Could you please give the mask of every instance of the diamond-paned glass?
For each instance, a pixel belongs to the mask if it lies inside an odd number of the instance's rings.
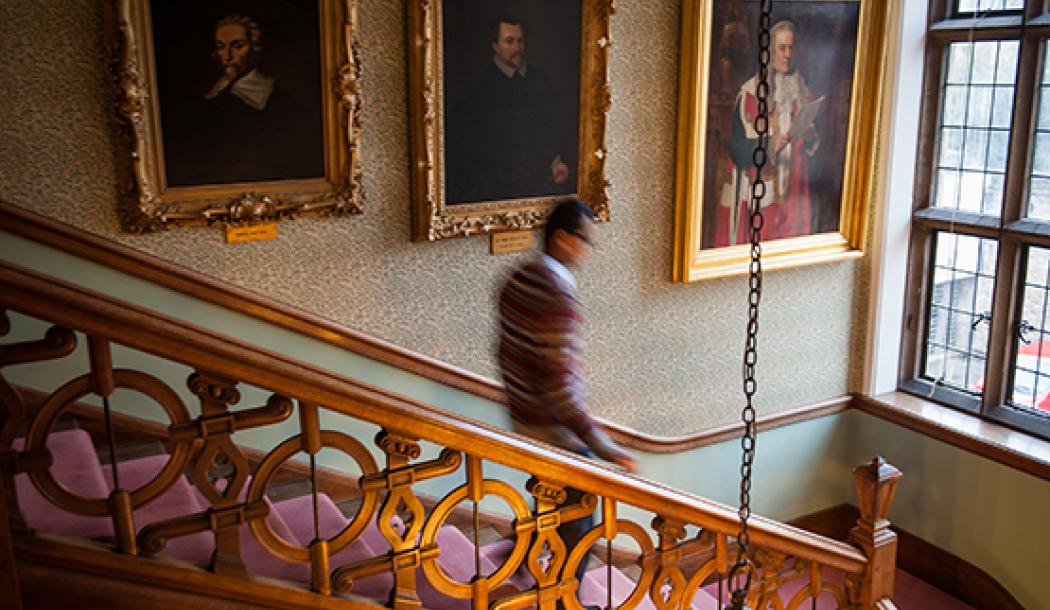
[[[956,13],[981,13],[992,12],[1013,11],[1023,9],[1024,0],[958,0],[956,7]]]
[[[983,389],[998,243],[994,240],[943,232],[936,234],[934,264],[923,370],[923,375],[937,383],[976,394]]]
[[[1027,249],[1026,272],[1022,298],[1022,307],[1016,342],[1016,352],[1012,377],[1012,394],[1009,400],[1013,405],[1038,412],[1050,417],[1050,318],[1047,313],[1050,293],[1050,250],[1034,246]]]
[[[1037,107],[1036,127],[1032,149],[1032,156],[1026,216],[1033,219],[1050,220],[1050,61],[1050,47],[1044,43],[1044,63],[1038,91],[1039,100]]]
[[[933,206],[975,213],[998,216],[1002,204],[1019,46],[1017,40],[984,41],[951,43],[948,49],[935,169]],[[1000,0],[998,10],[1009,10]],[[1050,167],[1046,178],[1050,181]]]

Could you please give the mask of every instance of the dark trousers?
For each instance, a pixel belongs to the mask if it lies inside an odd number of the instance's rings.
[[[593,529],[595,522],[594,514],[592,513],[572,521],[564,522],[557,528],[557,532],[562,539],[566,547],[567,557],[586,533]],[[583,556],[575,572],[575,578],[579,582],[577,596],[582,588],[582,583],[589,557],[589,553]],[[579,503],[585,492],[575,488],[566,487],[567,499],[563,506]],[[590,450],[584,449],[575,452],[583,457],[594,458],[595,456]],[[565,608],[559,600],[558,609]]]
[[[570,554],[577,544],[595,525],[594,513],[572,521],[564,522],[557,528],[557,532],[562,539],[566,547],[566,554]],[[584,494],[581,490],[566,487],[567,499],[565,505],[577,504]],[[577,580],[581,585],[588,561],[588,555],[584,555],[577,568],[575,574]]]

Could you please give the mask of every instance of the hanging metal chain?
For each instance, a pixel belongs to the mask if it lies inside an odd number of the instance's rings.
[[[740,584],[733,588],[730,610],[745,610],[746,597],[755,568],[746,555],[750,541],[748,523],[751,514],[750,495],[756,444],[756,412],[752,401],[757,388],[755,369],[757,361],[757,343],[759,308],[762,293],[761,234],[764,222],[761,204],[766,195],[766,184],[761,174],[769,159],[766,148],[769,130],[769,67],[771,51],[772,0],[761,0],[759,23],[759,65],[756,81],[757,114],[752,124],[758,137],[753,156],[754,176],[751,185],[751,199],[749,207],[750,233],[750,251],[747,337],[743,357],[743,387],[746,403],[741,416],[744,426],[741,442],[742,449],[739,517],[740,529],[737,538],[737,559],[730,573],[730,585],[736,579]]]

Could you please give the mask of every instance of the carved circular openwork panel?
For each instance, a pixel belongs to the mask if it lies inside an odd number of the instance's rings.
[[[603,524],[599,524],[584,536],[572,551],[567,559],[562,573],[568,575],[575,574],[577,568],[591,547],[603,536]],[[637,543],[641,556],[645,556],[653,552],[654,547],[648,534],[642,527],[633,522],[625,520],[616,520],[617,535],[622,534],[631,538]],[[654,570],[650,567],[643,571],[635,587],[628,598],[616,608],[635,608],[645,595],[654,579]],[[585,610],[578,598],[579,592],[577,588],[577,595],[564,598],[563,603],[568,610]]]
[[[468,486],[464,485],[451,492],[434,508],[422,533],[421,547],[427,547],[436,544],[437,534],[456,507],[468,499]],[[472,584],[459,582],[448,576],[435,558],[423,562],[422,567],[429,581],[439,591],[454,598],[469,599],[473,594]],[[481,482],[482,497],[495,496],[506,502],[519,522],[529,518],[532,513],[520,493],[502,481],[487,479]],[[527,535],[518,535],[513,548],[502,566],[489,576],[488,580],[494,585],[504,582],[519,566],[527,553],[531,537]]]
[[[44,448],[48,437],[54,425],[62,414],[80,399],[93,393],[91,375],[85,375],[74,379],[62,386],[46,400],[32,424],[26,439],[25,452]],[[164,382],[146,373],[124,369],[114,369],[113,374],[114,388],[134,391],[149,397],[162,408],[173,425],[190,421],[189,412],[177,394]],[[52,502],[67,511],[88,516],[105,516],[109,514],[109,503],[107,498],[86,498],[70,491],[56,481],[49,469],[36,469],[28,473],[36,488]],[[163,493],[186,469],[189,460],[192,438],[173,442],[173,446],[167,463],[152,479],[130,493],[132,507],[136,508],[145,504]]]
[[[247,496],[248,503],[261,501],[268,485],[283,464],[305,448],[303,435],[297,435],[286,440],[267,455],[259,465],[250,485]],[[328,540],[329,553],[333,555],[344,549],[362,533],[375,513],[379,491],[365,492],[356,515],[342,531]],[[320,432],[321,446],[342,452],[356,462],[361,469],[362,476],[377,472],[377,466],[370,452],[357,440],[343,433],[328,430]],[[310,553],[308,548],[290,544],[275,533],[265,519],[250,520],[250,527],[259,541],[269,552],[288,560],[302,563],[310,561]]]

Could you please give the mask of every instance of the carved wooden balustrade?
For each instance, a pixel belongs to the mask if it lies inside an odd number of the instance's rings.
[[[171,540],[205,531],[214,537],[214,552],[207,569],[218,574],[250,579],[239,552],[243,523],[266,551],[287,561],[310,565],[312,591],[331,600],[350,599],[356,583],[372,575],[390,573],[394,583],[387,604],[395,608],[419,608],[419,569],[436,590],[452,598],[470,599],[473,609],[510,610],[529,607],[553,610],[559,600],[568,608],[580,609],[576,568],[591,552],[607,559],[607,571],[627,554],[635,567],[635,591],[617,606],[610,593],[605,606],[633,609],[647,596],[659,610],[690,608],[701,587],[727,598],[738,522],[735,509],[607,468],[506,432],[89,291],[0,263],[0,334],[10,334],[9,310],[53,325],[42,338],[0,346],[0,373],[16,365],[45,362],[71,355],[79,341],[87,342],[90,370],[51,393],[36,413],[29,414],[18,391],[0,376],[0,499],[8,504],[4,535],[27,540],[15,495],[14,474],[27,473],[36,489],[52,503],[76,515],[108,517],[113,523],[112,552],[128,556],[157,555]],[[855,470],[862,515],[848,545],[756,516],[750,523],[755,571],[748,600],[750,608],[807,609],[817,596],[832,596],[842,608],[890,608],[896,543],[885,519],[899,472],[879,460]],[[109,400],[118,389],[135,391],[152,399],[165,412],[167,463],[149,482],[133,490],[121,489],[117,472],[110,497],[85,499],[54,481],[46,441],[60,415],[86,396],[102,397],[105,420],[110,419]],[[325,448],[347,454],[360,470],[358,510],[341,533],[297,547],[275,533],[267,523],[266,490],[284,464],[305,454],[314,473],[314,458]],[[474,566],[479,566],[479,503],[500,498],[513,516],[513,545],[500,567],[465,582],[455,580],[441,567],[438,531],[458,509],[474,514]],[[167,382],[144,372],[113,367],[114,344],[190,367],[188,386],[200,405],[196,417]],[[135,510],[160,497],[185,475],[211,505],[207,510],[143,525],[135,523]],[[279,443],[252,466],[233,433],[298,420],[298,433]],[[332,557],[350,546],[370,524],[376,524],[391,549],[384,555],[337,566]],[[323,424],[325,410],[369,422],[382,429],[374,438],[384,462],[379,465],[364,442]],[[567,548],[555,530],[560,523],[598,512],[598,523],[574,549]],[[485,474],[490,462],[532,475],[524,490]],[[262,388],[271,395],[262,406],[234,409],[242,387]],[[442,480],[448,492],[427,511],[417,485]],[[507,585],[508,579],[527,570],[535,584],[521,591]],[[587,492],[577,504],[565,505],[567,484]],[[643,525],[622,515],[625,505],[652,517]],[[443,447],[437,457],[421,460],[421,442]],[[23,450],[12,450],[12,441],[25,429]],[[826,568],[845,572],[844,580],[828,579]],[[635,552],[624,551],[626,538],[634,540]],[[796,583],[790,599],[782,593]]]

